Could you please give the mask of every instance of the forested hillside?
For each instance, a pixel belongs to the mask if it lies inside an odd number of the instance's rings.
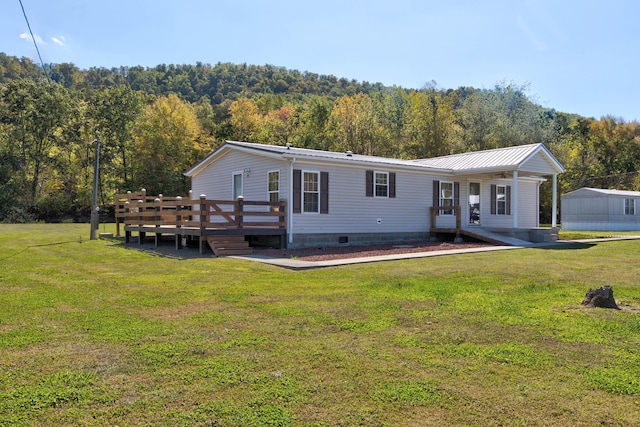
[[[152,68],[134,67],[79,69],[72,64],[53,64],[43,69],[27,59],[0,55],[0,221],[15,222],[38,220],[80,219],[88,215],[93,178],[93,140],[101,140],[100,202],[108,205],[116,192],[145,187],[150,193],[185,194],[191,185],[181,174],[227,139],[330,150],[404,158],[421,158],[475,150],[543,142],[569,170],[559,178],[561,193],[585,186],[640,190],[640,125],[613,117],[585,118],[538,105],[525,84],[499,83],[492,89],[461,88],[441,90],[432,83],[418,89],[392,87],[266,65],[227,64],[161,65]],[[549,212],[549,187],[543,187],[542,212]]]

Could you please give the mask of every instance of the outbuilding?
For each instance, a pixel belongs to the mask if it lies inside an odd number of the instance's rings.
[[[591,188],[586,187],[562,195],[561,202],[561,225],[563,230],[626,231],[640,230],[640,192],[634,191]]]

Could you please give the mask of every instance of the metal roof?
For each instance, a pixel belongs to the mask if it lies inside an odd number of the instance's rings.
[[[425,169],[434,169],[438,171],[448,171],[449,168],[442,168],[426,165],[418,165],[412,160],[407,160],[374,156],[362,155],[349,152],[344,153],[319,150],[280,146],[267,145],[233,141],[227,141],[227,144],[242,147],[264,151],[264,152],[277,153],[287,158],[293,156],[310,159],[334,161],[347,161],[357,163],[362,163],[377,164],[393,166],[400,166]]]
[[[540,143],[517,146],[474,152],[457,154],[446,156],[427,159],[420,159],[415,162],[426,166],[440,168],[447,168],[454,171],[503,170],[511,170],[516,169],[539,151],[544,150],[545,155],[550,158],[551,162],[557,164],[559,171],[563,171],[564,169],[544,146]]]
[[[592,188],[584,187],[577,190],[564,194],[564,196],[574,196],[578,197],[585,196],[589,193],[595,193],[603,195],[617,196],[626,197],[640,197],[640,192],[636,191],[623,190],[607,189]]]
[[[453,173],[460,172],[483,172],[514,170],[532,156],[541,151],[559,173],[565,170],[542,144],[534,144],[518,146],[438,157],[429,159],[409,160],[355,154],[349,152],[345,153],[281,146],[234,141],[227,141],[225,144],[184,174],[188,176],[193,176],[206,166],[223,151],[232,148],[278,158],[295,158],[319,161],[356,163],[373,166],[377,165],[435,172]]]

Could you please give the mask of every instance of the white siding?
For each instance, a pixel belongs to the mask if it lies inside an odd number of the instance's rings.
[[[468,181],[481,182],[481,227],[512,228],[514,218],[510,215],[491,215],[491,184],[513,185],[511,180],[494,180],[488,175],[468,176],[433,174],[411,170],[339,164],[324,162],[296,161],[292,168],[309,171],[328,172],[329,182],[329,214],[303,213],[292,214],[292,229],[294,234],[335,233],[353,234],[358,233],[397,233],[428,232],[430,228],[430,208],[433,203],[433,180],[459,182],[459,200],[462,207],[461,222],[463,227],[469,227]],[[193,197],[198,198],[200,194],[205,194],[207,199],[228,200],[232,198],[233,172],[243,171],[243,195],[246,200],[268,201],[268,171],[280,171],[280,200],[287,200],[287,210],[293,206],[288,202],[290,161],[230,149],[192,178]],[[518,214],[520,228],[536,227],[538,223],[537,182],[519,181]],[[366,169],[396,173],[396,198],[366,197]],[[454,228],[456,223],[454,215],[438,215],[436,225],[440,228]]]
[[[539,153],[521,165],[517,168],[521,171],[525,171],[532,172],[539,175],[552,175],[558,173],[550,162],[539,152]]]
[[[236,151],[229,151],[192,178],[192,196],[195,200],[203,193],[208,200],[220,200],[229,201],[233,199],[232,185],[234,172],[243,172],[243,198],[248,201],[269,201],[268,184],[268,172],[278,170],[280,174],[280,200],[287,200],[288,196],[287,188],[289,179],[288,170],[288,161],[264,157]],[[245,214],[245,221],[255,221],[262,222],[277,221],[277,217],[253,217]],[[245,206],[245,212],[256,211],[266,211],[269,207],[263,206]],[[221,205],[222,210],[233,209],[230,205]]]
[[[308,213],[294,214],[294,233],[377,233],[400,232],[425,232],[429,230],[429,208],[432,204],[432,180],[452,179],[420,173],[390,169],[387,171],[396,173],[396,198],[378,198],[366,196],[366,167],[347,167],[343,165],[319,164],[296,162],[295,169],[325,172],[329,173],[329,214],[312,214]],[[450,217],[438,222],[438,226],[447,227],[455,225],[454,218]]]
[[[288,172],[288,161],[269,158],[236,151],[229,151],[201,172],[192,178],[193,197],[197,198],[201,194],[205,194],[207,199],[226,200],[232,200],[232,178],[234,172],[243,171],[243,195],[246,200],[263,201],[268,201],[267,175],[269,171],[280,170],[280,199],[287,199],[288,194],[287,189],[289,177]]]
[[[518,228],[534,228],[539,226],[539,214],[538,191],[538,183],[529,181],[518,182],[518,190],[519,194],[518,205]]]
[[[608,230],[612,231],[633,230],[640,230],[640,198],[636,198],[635,215],[624,215],[624,202],[626,197],[596,194],[586,191],[576,191],[568,197],[562,196],[561,225],[563,230]]]
[[[533,228],[538,227],[539,223],[538,192],[538,182],[526,180],[527,181],[520,180],[518,183],[518,228]],[[513,228],[513,215],[501,215],[491,214],[491,184],[500,185],[511,186],[512,208],[515,197],[512,180],[489,180],[482,181],[481,192],[481,226],[492,228]]]

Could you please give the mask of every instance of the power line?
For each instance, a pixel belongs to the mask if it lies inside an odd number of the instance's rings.
[[[48,74],[40,53],[35,37],[33,33],[28,19],[23,5],[22,0],[19,0],[20,5],[30,34],[32,38],[36,51],[42,67],[46,77],[49,79],[49,75]]]

